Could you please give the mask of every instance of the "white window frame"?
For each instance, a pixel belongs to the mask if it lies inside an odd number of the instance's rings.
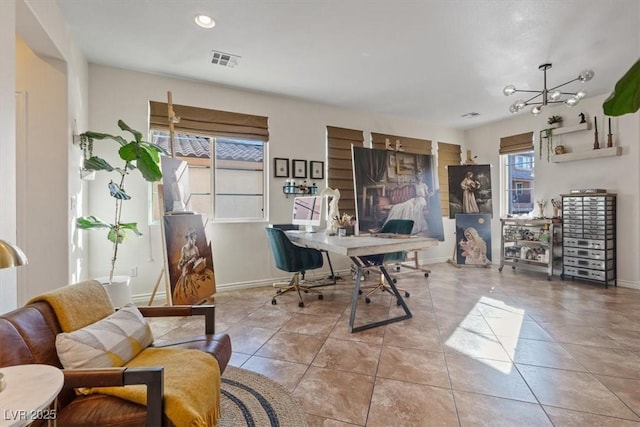
[[[262,217],[248,218],[216,218],[215,204],[217,167],[216,163],[215,150],[216,137],[205,135],[197,135],[209,139],[212,145],[211,150],[210,185],[209,202],[211,206],[211,215],[207,215],[209,220],[215,223],[269,223],[269,191],[268,181],[269,175],[269,144],[266,142],[262,142],[263,153],[262,170],[262,196],[263,200],[262,213]],[[157,194],[154,201],[154,185],[152,182],[149,186],[148,211],[149,224],[158,224],[160,219],[154,217],[154,204],[157,203]],[[149,132],[149,141],[153,141],[153,136],[154,132],[168,132],[163,129],[151,128]],[[240,140],[239,138],[224,138]],[[189,166],[192,167],[200,167],[198,166]],[[178,134],[181,132],[174,132]]]
[[[501,217],[505,217],[509,214],[508,210],[509,210],[510,197],[512,196],[512,190],[510,193],[509,189],[510,181],[509,183],[508,158],[509,155],[517,155],[517,153],[511,153],[507,154],[500,154],[500,193],[500,213]],[[532,178],[533,186],[528,189],[528,191],[535,190],[535,172],[534,174],[535,166],[535,150],[531,150],[534,154],[531,158],[533,162],[533,167],[529,168],[520,168],[515,166],[517,162],[514,162],[514,168],[522,170],[532,170]],[[533,194],[531,194],[531,200],[533,200]]]

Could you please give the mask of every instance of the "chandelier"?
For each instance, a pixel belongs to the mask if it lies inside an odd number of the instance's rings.
[[[595,73],[591,70],[582,71],[576,78],[548,89],[547,86],[547,70],[552,67],[552,63],[546,63],[537,67],[544,72],[544,88],[541,90],[522,90],[516,89],[514,85],[507,85],[503,90],[504,96],[509,96],[519,92],[530,93],[535,94],[526,100],[519,99],[512,104],[509,109],[511,113],[516,113],[521,111],[527,106],[532,105],[532,114],[539,115],[543,107],[549,104],[559,103],[563,103],[570,107],[575,105],[587,94],[583,89],[576,92],[562,92],[560,88],[575,81],[585,82],[591,80]]]

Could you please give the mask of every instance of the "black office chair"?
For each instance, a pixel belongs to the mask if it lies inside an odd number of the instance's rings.
[[[284,231],[278,228],[272,228],[268,227],[266,230],[267,237],[273,254],[276,267],[281,270],[294,273],[289,283],[281,287],[276,284],[273,285],[279,288],[271,301],[273,305],[277,304],[276,298],[290,291],[297,291],[299,298],[299,307],[304,307],[301,291],[314,293],[318,294],[318,299],[323,300],[322,293],[309,287],[299,283],[299,278],[300,274],[304,275],[305,271],[323,267],[323,259],[322,252],[316,249],[299,246],[292,243]]]
[[[366,256],[361,257],[361,259],[367,267],[374,267],[394,263],[400,263],[406,260],[406,251],[400,251],[391,253]],[[378,233],[383,234],[387,233],[392,234],[410,235],[415,221],[406,219],[391,219],[384,224],[382,228]],[[385,280],[384,275],[380,274],[380,279],[378,284],[368,288],[369,290],[365,296],[365,302],[370,304],[370,295],[379,290],[385,291],[395,296],[392,290]],[[404,288],[396,288],[400,291],[404,292],[405,297],[411,296]],[[395,284],[397,279],[393,278]]]

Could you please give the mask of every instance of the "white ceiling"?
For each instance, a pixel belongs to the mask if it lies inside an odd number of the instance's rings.
[[[595,71],[595,79],[583,85],[589,96],[610,93],[616,81],[640,56],[640,2],[636,0],[448,0],[243,0],[57,0],[76,40],[90,62],[141,71],[210,82],[354,109],[424,121],[440,125],[465,129],[509,116],[508,108],[516,98],[502,95],[502,88],[510,83],[521,89],[542,90],[543,73],[537,67],[546,61],[554,64],[548,73],[549,87],[574,79],[583,68]],[[210,64],[212,49],[242,56],[237,67],[227,68]],[[192,19],[200,12],[215,17],[217,24],[211,31],[196,27]],[[460,117],[468,112],[479,112],[480,116],[470,119]]]

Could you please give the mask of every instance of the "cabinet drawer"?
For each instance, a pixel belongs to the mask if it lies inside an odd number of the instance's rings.
[[[614,249],[614,240],[597,240],[589,239],[567,238],[563,239],[564,246],[573,247],[585,248],[592,249]]]
[[[565,256],[563,259],[563,264],[566,266],[581,267],[598,270],[605,270],[613,268],[613,260],[606,261],[602,260],[596,260],[584,258],[580,258],[568,257]]]
[[[597,260],[602,260],[606,258],[611,259],[613,258],[613,250],[608,250],[606,251],[602,250],[586,249],[570,247],[563,248],[565,256],[590,258]]]
[[[604,281],[609,281],[615,279],[613,271],[600,271],[583,268],[568,266],[564,268],[564,274],[566,275],[585,278],[593,280]]]

